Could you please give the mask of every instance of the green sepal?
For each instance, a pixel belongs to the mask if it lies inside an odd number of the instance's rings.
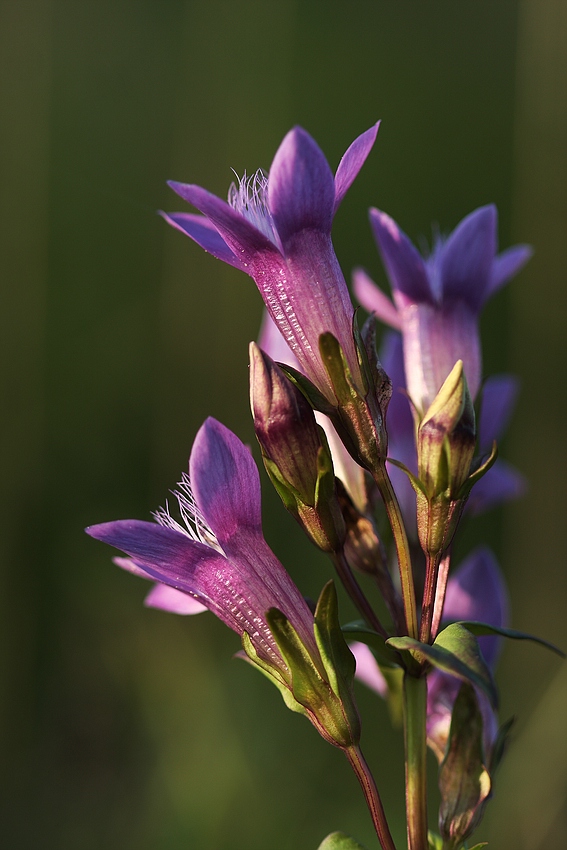
[[[306,715],[306,711],[304,707],[296,701],[289,687],[279,673],[278,669],[272,667],[259,657],[248,634],[243,631],[242,638],[243,652],[236,653],[236,657],[240,658],[259,670],[263,674],[277,687],[281,694],[287,707],[291,710],[301,714]]]
[[[277,362],[277,364],[282,370],[293,384],[299,389],[310,404],[313,409],[330,416],[334,413],[335,408],[308,378],[299,371],[289,365]]]
[[[360,734],[358,716],[356,714],[357,726],[353,723],[351,701],[343,701],[324,677],[328,674],[322,659],[312,657],[285,615],[276,608],[272,608],[266,613],[266,618],[279,649],[291,673],[290,689],[295,700],[303,706],[310,719],[324,738],[331,743],[344,749],[352,746],[357,743]],[[327,658],[325,664],[331,661]]]
[[[416,493],[421,492],[426,497],[428,496],[424,485],[409,469],[406,465],[401,462],[388,456],[387,461],[403,471],[407,476],[412,486]]]
[[[441,803],[439,813],[439,822],[444,841],[444,850],[456,850],[473,831],[481,820],[485,804],[491,792],[491,779],[484,763],[483,742],[483,721],[474,688],[466,683],[461,686],[453,707],[447,752],[439,770],[439,787],[441,795]]]
[[[333,832],[325,838],[318,848],[318,850],[366,850],[364,847],[352,838],[341,832]]]
[[[314,617],[314,632],[316,640],[330,685],[335,693],[339,695],[345,681],[350,688],[354,678],[356,667],[356,661],[344,638],[338,618],[338,603],[336,591],[333,580],[329,580],[323,588],[318,600]]]
[[[332,385],[339,406],[348,406],[359,394],[356,389],[352,376],[341,346],[335,336],[328,331],[319,336],[319,350],[326,370]]]
[[[429,664],[462,680],[478,687],[487,695],[492,705],[496,710],[498,703],[498,696],[492,675],[480,652],[476,637],[463,626],[455,623],[448,626],[438,635],[433,645],[425,644],[407,636],[388,638],[387,644],[400,651],[407,651],[416,660],[422,664]]]
[[[391,668],[402,667],[402,662],[400,655],[394,650],[386,644],[386,640],[379,634],[371,629],[362,621],[354,621],[342,626],[343,633],[370,647],[377,658],[380,664]]]
[[[295,516],[298,512],[297,505],[301,495],[284,480],[276,463],[269,458],[262,451],[262,456],[265,468],[269,478],[276,491],[280,497],[286,509]]]
[[[391,379],[387,374],[378,358],[376,347],[376,321],[374,316],[369,316],[363,326],[361,331],[359,331],[355,313],[353,320],[353,334],[359,355],[363,377],[372,389],[384,421],[392,395],[393,388]]]
[[[434,833],[429,829],[427,839],[428,837],[428,850],[443,850],[443,842],[442,837]]]
[[[354,741],[360,738],[360,721],[354,700],[353,685],[356,668],[356,661],[343,636],[338,615],[338,601],[334,583],[331,579],[323,588],[318,600],[314,617],[314,635],[331,689],[340,701]]]
[[[492,447],[490,455],[470,474],[460,489],[458,496],[459,499],[463,499],[467,498],[471,491],[473,486],[487,473],[497,460],[498,454],[498,450],[496,441],[494,441]]]
[[[506,628],[493,626],[485,623],[474,621],[459,621],[458,624],[463,626],[476,636],[491,635],[499,635],[509,638],[519,640],[528,640],[537,643],[559,655],[560,657],[565,658],[566,654],[562,650],[552,643],[546,640],[524,632]]]

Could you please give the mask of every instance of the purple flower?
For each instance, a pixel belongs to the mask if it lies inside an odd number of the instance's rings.
[[[334,177],[320,148],[306,131],[298,126],[288,133],[279,147],[267,176],[261,171],[230,186],[227,203],[198,186],[171,182],[173,190],[200,211],[204,216],[182,213],[163,214],[166,221],[189,236],[214,256],[244,271],[254,279],[271,315],[306,375],[334,405],[335,399],[332,386],[319,352],[319,336],[329,331],[340,343],[355,382],[361,386],[361,376],[352,333],[353,309],[345,280],[332,247],[331,228],[334,214],[373,146],[378,128],[377,123],[354,141],[344,155]]]
[[[492,204],[478,209],[463,219],[447,239],[436,238],[430,257],[423,259],[409,239],[389,216],[375,208],[370,211],[371,224],[393,292],[394,304],[377,288],[360,269],[354,273],[354,287],[360,302],[383,321],[402,332],[404,341],[404,359],[408,392],[416,407],[424,414],[458,359],[462,360],[471,395],[474,400],[480,385],[482,372],[478,320],[483,304],[524,266],[532,252],[528,246],[518,245],[497,255],[497,210]]]
[[[275,607],[285,614],[312,658],[319,658],[313,631],[313,615],[299,591],[264,539],[261,527],[260,486],[257,468],[247,447],[230,431],[216,420],[209,417],[199,431],[192,449],[189,465],[189,476],[184,475],[176,493],[182,523],[171,517],[168,507],[155,512],[156,522],[125,520],[96,525],[87,529],[87,533],[125,552],[130,557],[119,559],[119,565],[134,573],[161,583],[150,595],[148,604],[188,614],[197,602],[206,607],[241,636],[246,632],[259,658],[285,683],[289,678],[289,671],[266,620],[268,610]]]

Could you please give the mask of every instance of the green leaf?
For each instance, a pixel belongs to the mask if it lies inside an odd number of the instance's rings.
[[[401,667],[401,662],[400,656],[393,649],[386,645],[386,641],[382,636],[371,629],[362,621],[354,621],[342,626],[343,633],[370,647],[373,651],[379,663],[389,667]]]
[[[364,847],[352,838],[341,832],[333,832],[325,838],[319,846],[318,850],[365,850]]]
[[[407,652],[420,663],[427,663],[479,688],[485,692],[494,708],[498,706],[498,697],[492,675],[481,654],[475,636],[462,625],[456,623],[448,626],[438,635],[433,645],[425,644],[407,636],[389,638],[386,644],[396,649]]]
[[[479,636],[495,634],[518,640],[528,640],[539,644],[559,655],[560,657],[565,658],[566,654],[560,649],[549,641],[524,632],[500,627],[496,627],[485,623],[474,621],[459,621],[459,624],[465,627],[473,634]]]

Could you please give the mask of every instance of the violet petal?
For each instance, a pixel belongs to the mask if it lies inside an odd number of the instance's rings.
[[[516,376],[505,374],[490,376],[484,383],[482,390],[482,400],[479,421],[479,444],[481,451],[489,451],[494,440],[499,440],[505,431],[514,408],[519,390],[519,381]]]
[[[474,486],[466,504],[466,513],[472,516],[477,516],[505,502],[521,497],[527,490],[527,481],[522,473],[503,459],[498,458],[494,465]]]
[[[503,286],[523,268],[533,254],[533,249],[528,245],[516,245],[500,253],[493,261],[490,281],[486,296],[489,297],[499,290]]]
[[[375,314],[378,319],[396,330],[401,330],[402,325],[400,316],[396,307],[391,300],[373,281],[363,268],[356,268],[353,272],[352,277],[353,289],[356,296],[361,305],[370,313]]]
[[[249,449],[227,428],[210,416],[201,427],[195,439],[191,453],[189,467],[191,481],[198,506],[205,520],[221,545],[239,529],[252,528],[256,533],[261,533],[260,487],[258,470]]]
[[[271,213],[284,249],[287,241],[293,234],[305,229],[319,230],[325,233],[330,233],[335,199],[335,185],[333,176],[324,154],[311,136],[300,127],[295,127],[286,135],[274,157],[268,179],[268,206]]]
[[[239,259],[228,246],[216,228],[209,219],[201,215],[186,213],[167,213],[160,211],[162,217],[169,224],[191,238],[201,247],[216,258],[245,271],[246,271]]]
[[[255,255],[260,252],[268,252],[279,255],[279,251],[269,239],[227,203],[201,187],[195,185],[179,183],[175,181],[168,181],[168,185],[181,197],[190,203],[210,219],[228,246],[237,257],[242,259],[242,263],[250,262]]]
[[[439,262],[443,300],[463,300],[477,313],[485,299],[491,281],[492,265],[496,251],[497,210],[493,204],[479,208],[464,218],[450,235],[443,247]]]
[[[392,287],[400,292],[412,301],[434,303],[425,265],[421,256],[409,239],[392,218],[376,208],[372,208],[369,213],[372,230]]]
[[[354,140],[345,153],[342,158],[337,169],[335,177],[335,191],[334,212],[335,214],[346,193],[355,179],[363,165],[374,144],[380,124],[380,120],[378,122]]]
[[[144,601],[145,606],[162,610],[181,615],[192,615],[200,613],[207,610],[207,607],[193,597],[183,592],[162,583],[157,583],[150,591],[147,595]]]

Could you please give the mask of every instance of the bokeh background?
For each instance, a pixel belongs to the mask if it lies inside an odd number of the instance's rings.
[[[1,534],[2,777],[0,839],[6,849],[313,850],[331,829],[341,829],[376,847],[364,802],[341,754],[323,743],[305,720],[286,711],[277,692],[250,668],[232,659],[239,640],[210,615],[185,619],[142,608],[147,586],[113,567],[108,549],[83,535],[84,525],[121,517],[148,518],[184,470],[194,434],[207,414],[217,416],[246,440],[253,441],[247,398],[247,342],[257,336],[262,304],[251,280],[206,255],[160,220],[154,211],[184,206],[164,185],[167,178],[199,183],[224,196],[233,173],[268,166],[283,135],[296,122],[309,129],[335,166],[350,141],[378,118],[383,119],[377,145],[337,216],[333,235],[344,272],[361,263],[385,283],[365,214],[371,204],[391,213],[412,238],[430,237],[432,220],[447,231],[474,207],[494,200],[499,207],[501,246],[528,240],[537,251],[527,270],[489,304],[483,320],[486,374],[509,369],[520,374],[524,390],[503,452],[529,477],[531,489],[525,499],[465,528],[459,543],[462,554],[482,539],[494,546],[509,582],[514,625],[566,646],[565,347],[567,240],[567,7],[564,0],[255,0],[2,0],[0,7],[0,212]],[[507,645],[501,660],[502,717],[518,716],[514,745],[498,778],[496,797],[477,836],[499,850],[560,850],[565,840],[567,677],[559,660],[533,645]],[[373,765],[399,846],[404,840],[400,733],[391,731],[384,704],[361,689],[365,749]],[[268,539],[306,594],[315,596],[330,572],[265,486],[265,526]]]

